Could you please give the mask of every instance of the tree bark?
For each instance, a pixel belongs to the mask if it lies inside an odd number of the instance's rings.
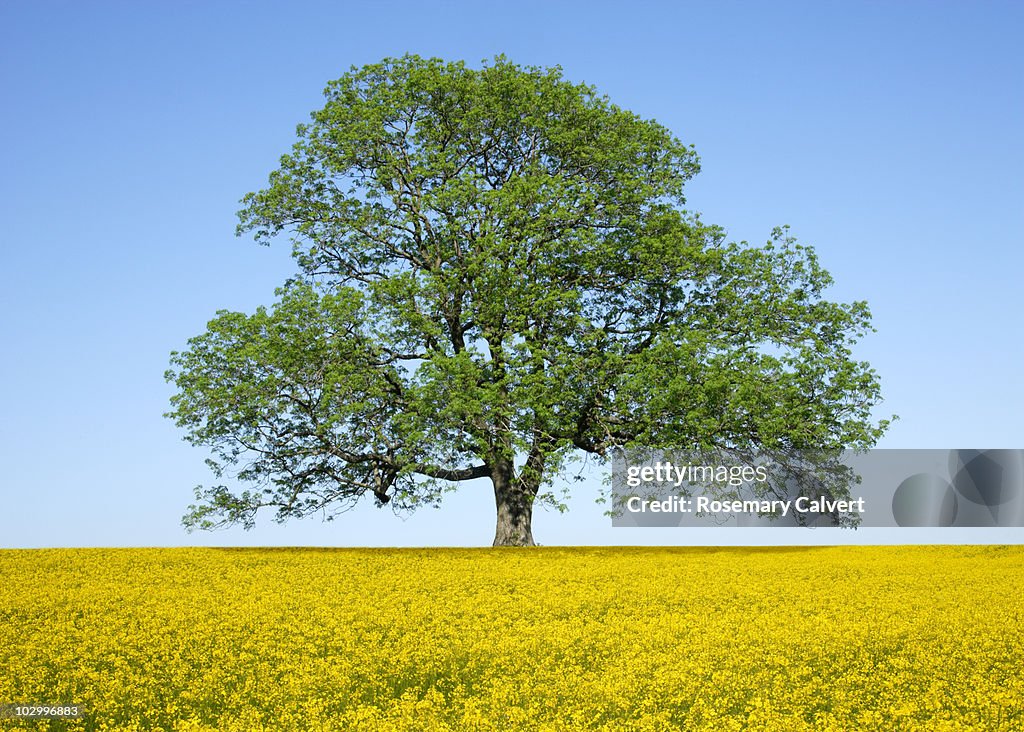
[[[493,546],[535,546],[532,534],[532,509],[536,491],[529,490],[521,481],[516,479],[513,466],[509,464],[495,469],[491,476],[494,489],[497,513],[496,530]]]

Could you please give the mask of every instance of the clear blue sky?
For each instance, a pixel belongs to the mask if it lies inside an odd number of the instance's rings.
[[[1,547],[227,544],[404,545],[482,545],[493,537],[493,502],[487,482],[466,486],[443,508],[402,520],[368,505],[331,524],[312,519],[279,528],[267,518],[255,530],[186,535],[179,522],[196,484],[210,481],[202,450],[188,446],[164,413],[172,390],[162,379],[169,357],[220,308],[248,311],[273,301],[273,290],[294,270],[286,245],[267,249],[233,236],[237,200],[261,186],[330,81],[355,66],[408,52],[478,63],[501,52],[520,64],[561,65],[569,79],[594,84],[621,106],[665,124],[700,153],[704,170],[689,187],[688,203],[737,239],[763,243],[773,225],[790,224],[797,238],[813,245],[837,281],[831,298],[868,300],[877,330],[858,350],[881,373],[886,401],[880,415],[901,415],[880,447],[1024,448],[1024,331],[1021,301],[1024,247],[1024,6],[1017,2],[611,2],[418,3],[66,2],[8,0],[0,5],[0,176],[3,355],[0,364]],[[576,493],[570,514],[538,513],[534,534],[541,544],[586,544],[868,541],[1022,541],[1022,530],[873,533],[615,530],[593,502],[594,482]]]

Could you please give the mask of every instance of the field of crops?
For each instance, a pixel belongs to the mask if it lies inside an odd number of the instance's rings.
[[[0,720],[0,729],[336,730],[788,730],[1024,730],[1024,547],[839,547],[835,548],[430,550],[216,549],[0,550],[0,703],[80,703],[87,711],[78,722]]]

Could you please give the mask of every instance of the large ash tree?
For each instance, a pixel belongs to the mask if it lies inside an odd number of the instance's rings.
[[[871,422],[870,411],[880,398],[877,377],[867,364],[852,359],[850,345],[870,327],[865,303],[837,304],[821,297],[830,280],[812,252],[779,228],[761,248],[726,242],[724,231],[685,209],[684,185],[699,169],[697,155],[662,126],[617,107],[590,87],[566,82],[558,69],[522,68],[500,57],[480,69],[408,56],[353,70],[326,87],[326,105],[298,128],[298,140],[261,191],[244,196],[239,228],[265,244],[283,234],[290,239],[299,271],[278,293],[279,302],[252,315],[221,311],[185,351],[174,353],[168,377],[177,387],[170,414],[193,444],[211,447],[214,474],[231,476],[250,488],[202,487],[184,522],[193,529],[252,522],[263,506],[275,510],[277,520],[344,510],[365,496],[404,509],[438,502],[445,491],[464,481],[490,480],[498,509],[494,545],[532,545],[532,511],[536,503],[561,504],[551,485],[572,459],[630,445],[777,449],[863,447],[874,444],[886,424]]]

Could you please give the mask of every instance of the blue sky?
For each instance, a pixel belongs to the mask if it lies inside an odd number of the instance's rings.
[[[990,2],[616,3],[443,3],[12,2],[0,4],[0,139],[4,158],[0,181],[3,344],[0,495],[4,508],[0,547],[232,544],[337,545],[482,545],[493,538],[493,501],[488,483],[465,485],[441,511],[427,510],[405,520],[366,505],[327,525],[314,518],[280,527],[266,519],[253,531],[186,534],[178,523],[196,484],[210,481],[202,450],[188,446],[164,413],[172,389],[162,379],[169,357],[220,308],[248,311],[273,301],[273,291],[294,269],[286,245],[266,249],[233,235],[238,198],[259,187],[293,141],[295,126],[321,105],[322,88],[350,68],[408,52],[478,63],[501,52],[520,65],[562,65],[567,79],[594,84],[617,104],[666,125],[701,154],[703,171],[689,186],[688,204],[739,240],[762,243],[774,225],[789,224],[799,240],[813,245],[836,281],[831,298],[868,300],[877,330],[857,351],[880,371],[886,401],[879,415],[901,415],[879,447],[1024,448],[1024,333],[1021,298],[1024,252],[1024,4]],[[860,532],[614,529],[593,502],[597,476],[576,492],[569,515],[538,512],[533,533],[542,544],[628,544],[808,542],[1021,541],[1022,530]]]

